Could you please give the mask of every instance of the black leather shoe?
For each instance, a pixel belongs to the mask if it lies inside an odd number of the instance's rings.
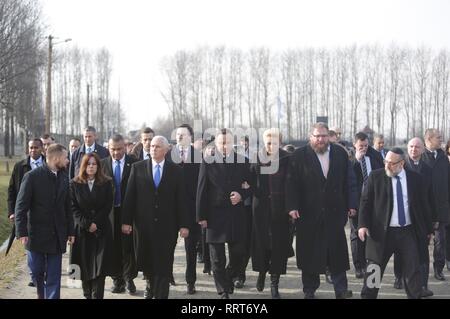
[[[33,281],[30,281],[28,284],[29,287],[35,287],[35,285]]]
[[[256,283],[256,287],[257,291],[262,292],[264,289],[265,285],[266,273],[264,272],[260,272],[258,276],[257,282]]]
[[[335,294],[337,300],[338,299],[345,299],[352,298],[353,295],[351,290],[346,290],[348,291],[340,292]]]
[[[397,277],[395,278],[394,287],[396,289],[403,289],[403,285],[402,278],[397,278]]]
[[[187,294],[192,295],[196,293],[195,286],[194,284],[188,284],[187,287]]]
[[[209,274],[207,275],[211,276],[211,269],[209,268],[204,268],[203,271],[204,274]]]
[[[111,290],[112,293],[124,293],[125,291],[125,286],[122,285],[118,286],[114,285]]]
[[[171,284],[169,285],[176,286],[176,282],[175,281],[173,275],[172,275],[169,282]]]
[[[430,297],[434,295],[433,291],[432,291],[425,287],[422,287],[422,290],[420,296],[421,298],[425,298]]]
[[[304,299],[315,299],[315,295],[314,292],[305,292],[304,295]]]
[[[235,279],[234,286],[235,288],[240,289],[244,287],[244,284],[242,280],[241,279],[237,279],[236,281]]]
[[[149,289],[145,289],[144,294],[144,299],[153,299],[153,292]]]
[[[361,279],[364,278],[364,271],[361,269],[356,269],[355,272],[355,276],[357,279]]]
[[[220,295],[220,299],[230,299],[229,294],[228,293],[224,293]]]
[[[127,282],[126,289],[127,290],[129,294],[135,294],[136,292],[136,287],[133,281],[134,280],[130,280]]]
[[[440,281],[444,281],[446,280],[444,274],[443,275],[442,270],[440,271],[435,269],[434,273],[434,277],[438,280]]]

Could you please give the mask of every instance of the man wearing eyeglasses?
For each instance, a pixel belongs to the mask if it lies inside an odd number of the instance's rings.
[[[363,193],[360,205],[359,216],[358,233],[360,240],[366,241],[366,257],[368,261],[368,268],[375,271],[366,271],[361,295],[362,299],[373,299],[377,298],[382,276],[390,258],[394,253],[399,255],[402,269],[404,285],[407,297],[417,299],[421,297],[422,287],[418,246],[421,239],[433,233],[429,216],[430,212],[426,196],[425,184],[422,178],[418,173],[404,169],[406,154],[399,148],[393,148],[386,155],[384,169],[375,170],[370,175]]]
[[[342,148],[329,142],[329,130],[327,124],[318,122],[312,126],[309,144],[295,151],[289,161],[286,190],[286,207],[289,214],[296,223],[296,247],[297,265],[302,272],[303,291],[306,299],[315,299],[315,292],[320,286],[320,274],[324,274],[328,267],[334,287],[336,299],[350,298],[353,294],[348,288],[346,272],[350,268],[346,237],[344,227],[349,213],[355,214],[355,207],[351,207],[349,197],[349,179],[351,167],[346,151]]]

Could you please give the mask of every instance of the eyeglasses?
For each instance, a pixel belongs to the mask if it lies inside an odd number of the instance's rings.
[[[385,165],[392,166],[394,166],[403,161],[403,159],[400,160],[396,162],[392,162],[385,160],[383,161]]]

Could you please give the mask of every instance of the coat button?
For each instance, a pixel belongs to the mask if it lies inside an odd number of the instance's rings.
[[[158,220],[158,218],[155,218],[154,221],[157,222]]]
[[[156,210],[158,207],[158,205],[155,205]]]

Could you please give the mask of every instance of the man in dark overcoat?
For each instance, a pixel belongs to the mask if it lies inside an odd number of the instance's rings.
[[[350,208],[354,211],[354,207],[349,207],[349,185],[348,181],[350,166],[347,153],[340,147],[329,143],[328,136],[328,125],[319,122],[312,126],[309,144],[295,151],[290,158],[286,187],[286,208],[292,218],[296,220],[296,249],[297,265],[302,271],[303,290],[307,299],[312,299],[320,284],[319,274],[325,273],[327,266],[330,272],[334,287],[336,298],[348,298],[353,295],[348,289],[346,272],[349,268],[349,261],[346,237],[344,229]]]
[[[123,205],[122,218],[122,231],[126,234],[133,234],[137,267],[138,271],[142,271],[147,279],[147,290],[153,289],[146,294],[147,298],[153,296],[157,299],[167,299],[169,294],[169,283],[172,272],[175,248],[179,232],[182,238],[189,236],[187,211],[185,207],[186,200],[184,179],[182,169],[175,164],[164,159],[169,149],[169,144],[166,138],[162,136],[156,136],[152,139],[150,152],[152,159],[136,162],[132,167]]]

